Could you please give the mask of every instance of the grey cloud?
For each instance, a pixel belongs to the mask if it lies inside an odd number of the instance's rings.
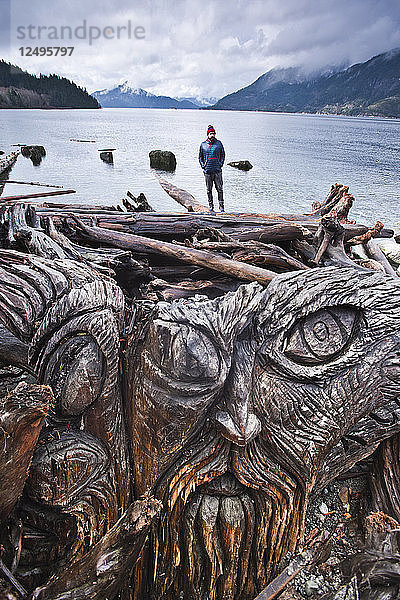
[[[400,2],[396,0],[275,0],[233,0],[228,3],[218,0],[148,0],[133,2],[129,0],[71,0],[67,3],[60,0],[42,0],[36,3],[25,0],[12,0],[14,25],[20,18],[25,23],[30,22],[78,24],[85,18],[93,24],[118,25],[130,19],[136,24],[143,24],[146,29],[146,40],[136,41],[99,40],[91,49],[84,41],[77,41],[74,55],[63,62],[52,59],[23,59],[15,52],[7,58],[32,72],[58,72],[73,79],[91,91],[114,85],[128,78],[134,85],[159,94],[220,96],[245,86],[272,67],[300,66],[307,71],[320,69],[327,65],[349,64],[366,60],[376,54],[400,45]]]

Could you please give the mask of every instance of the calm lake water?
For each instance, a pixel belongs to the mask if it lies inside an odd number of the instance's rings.
[[[308,212],[314,200],[324,200],[332,183],[339,182],[348,185],[356,200],[350,216],[365,224],[373,224],[378,218],[389,226],[400,222],[399,198],[400,194],[400,120],[292,114],[220,111],[137,109],[105,109],[101,110],[4,110],[0,111],[0,150],[13,151],[12,144],[40,144],[46,146],[47,156],[39,167],[34,167],[30,160],[20,157],[12,171],[11,179],[61,185],[77,190],[75,195],[60,197],[60,201],[111,204],[118,202],[128,189],[136,196],[142,191],[156,210],[180,210],[178,205],[161,189],[149,165],[148,152],[153,149],[173,150],[178,161],[175,174],[165,174],[166,179],[189,191],[201,202],[207,203],[203,175],[198,163],[198,148],[205,135],[208,123],[213,123],[225,148],[227,161],[247,159],[255,166],[250,172],[241,172],[226,165],[224,169],[226,208],[231,211],[266,212]],[[98,149],[114,148],[114,167],[100,161]],[[7,184],[3,195],[39,191],[35,188]],[[70,139],[92,140],[96,143],[77,143]]]

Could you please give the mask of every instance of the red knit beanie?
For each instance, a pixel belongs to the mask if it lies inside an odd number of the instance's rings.
[[[214,129],[213,125],[209,125],[207,129],[207,135],[211,132],[215,133],[215,129]]]

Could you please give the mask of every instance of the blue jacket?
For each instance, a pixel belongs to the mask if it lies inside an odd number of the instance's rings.
[[[212,173],[221,172],[224,163],[225,157],[225,153],[224,148],[222,144],[219,140],[215,139],[211,145],[210,141],[206,140],[201,143],[199,151],[199,162],[202,168],[205,173]]]

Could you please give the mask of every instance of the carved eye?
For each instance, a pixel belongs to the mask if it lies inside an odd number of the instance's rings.
[[[286,356],[295,362],[305,364],[319,364],[327,362],[344,350],[352,338],[355,327],[358,322],[359,311],[351,307],[342,306],[321,309],[297,322],[292,328],[286,338],[284,352]]]
[[[172,376],[176,380],[189,381],[197,379],[216,379],[220,371],[220,361],[216,348],[208,338],[201,332],[182,324],[157,322],[150,330],[149,341],[149,350],[157,365],[166,373]]]

